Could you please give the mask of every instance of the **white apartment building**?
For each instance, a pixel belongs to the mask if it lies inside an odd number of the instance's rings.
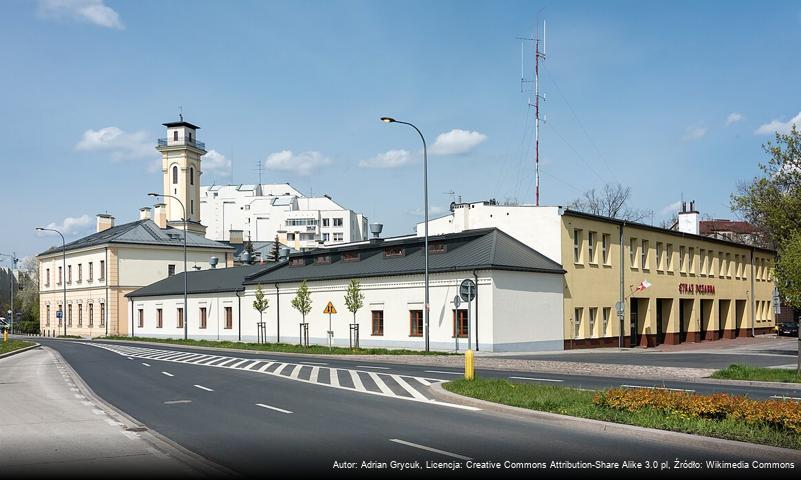
[[[289,184],[231,185],[216,185],[200,187],[200,222],[207,227],[206,238],[218,241],[230,241],[230,230],[241,230],[244,240],[257,241],[273,241],[278,235],[279,242],[297,250],[306,250],[326,245],[345,243],[367,239],[367,218],[361,214],[343,207],[326,195],[319,197],[307,197]]]

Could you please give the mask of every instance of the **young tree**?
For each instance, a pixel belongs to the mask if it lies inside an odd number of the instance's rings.
[[[265,296],[262,289],[261,284],[257,284],[257,289],[255,293],[255,299],[252,304],[254,309],[258,311],[260,315],[260,324],[263,323],[263,314],[265,310],[269,307],[269,300]]]
[[[296,295],[291,302],[293,308],[294,308],[300,312],[303,318],[303,323],[305,323],[305,316],[312,310],[312,303],[307,283],[304,279],[301,283],[297,291]]]
[[[801,232],[795,232],[791,237],[782,244],[781,254],[776,265],[776,282],[783,296],[786,303],[796,308],[801,308]]]
[[[347,308],[353,315],[353,323],[356,323],[356,314],[359,309],[363,307],[364,296],[361,292],[360,287],[360,281],[353,279],[349,283],[345,297],[345,303]]]

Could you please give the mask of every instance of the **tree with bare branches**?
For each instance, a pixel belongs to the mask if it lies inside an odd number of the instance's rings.
[[[617,184],[607,183],[600,192],[594,188],[585,192],[583,196],[573,201],[568,207],[572,209],[591,214],[634,222],[638,222],[652,215],[652,210],[632,208],[628,205],[631,195],[631,188],[618,183]]]

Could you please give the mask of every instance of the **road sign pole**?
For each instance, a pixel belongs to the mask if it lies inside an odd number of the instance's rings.
[[[468,347],[468,351],[472,349],[471,325],[471,304],[472,296],[471,298],[472,289],[469,284],[467,288],[468,292],[467,313],[467,325]]]

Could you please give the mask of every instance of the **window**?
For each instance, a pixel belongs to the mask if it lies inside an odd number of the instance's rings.
[[[190,175],[189,177],[190,181],[190,185],[194,185],[194,168],[192,167],[190,167]],[[190,142],[191,140],[191,132],[190,134]]]
[[[346,262],[352,262],[359,261],[360,257],[359,252],[343,252],[342,257],[343,261]]]
[[[318,225],[317,219],[311,218],[290,218],[285,221],[287,226],[314,226]]]
[[[679,255],[679,269],[681,273],[686,273],[686,249],[684,246],[680,246]]]
[[[49,327],[50,325],[50,305],[47,305],[46,308],[46,326]]]
[[[329,227],[330,225],[330,219],[328,218],[323,218],[322,221],[322,226],[325,227]]]
[[[602,317],[602,329],[599,336],[603,337],[607,336],[609,322],[611,315],[611,307],[604,307],[602,310],[603,319]]]
[[[138,328],[144,328],[144,310],[142,309],[138,309]]]
[[[232,307],[228,306],[227,305],[224,309],[225,329],[232,329]]]
[[[177,184],[178,182],[178,168],[177,166],[173,166],[172,171],[172,182],[173,184]]]
[[[453,315],[453,337],[467,338],[468,334],[468,313],[466,309],[452,309]]]
[[[578,229],[574,229],[573,233],[573,251],[574,263],[581,263],[582,237],[582,230]]]
[[[669,243],[666,246],[666,262],[665,269],[668,271],[673,272],[674,265],[673,260],[673,245]]]
[[[82,308],[82,304],[78,304],[78,309],[77,307],[78,313],[78,318],[77,327],[80,328],[83,326],[82,319],[82,314],[83,310]]]
[[[67,325],[70,327],[72,327],[72,315],[73,309],[71,304],[70,304],[67,309],[68,318],[67,321]]]
[[[78,267],[77,272],[78,270],[78,274],[77,283],[81,283],[82,281],[82,264],[79,263],[77,267]]]
[[[46,269],[45,282],[45,286],[49,287],[50,285],[50,269],[48,268]]]
[[[72,282],[72,265],[69,265],[67,268],[67,284],[71,284]]]
[[[423,310],[410,310],[410,336],[423,336]]]
[[[103,281],[105,278],[105,262],[106,261],[102,260],[100,262],[100,272],[99,280]]]
[[[637,261],[638,257],[637,256],[638,244],[636,238],[631,238],[630,243],[630,264],[632,268],[637,268]]]
[[[157,314],[157,319],[156,328],[162,328],[163,326],[163,311],[161,308],[157,308],[156,312]]]
[[[389,247],[385,248],[384,253],[386,257],[403,256],[405,253],[403,248],[401,247]]]
[[[334,232],[333,235],[333,241],[338,242],[344,241],[343,240],[343,235],[345,235],[341,232]]]
[[[88,306],[88,324],[89,328],[92,328],[94,323],[93,320],[93,303],[89,303]]]
[[[725,277],[726,268],[726,264],[724,254],[723,252],[718,252],[718,275],[721,279]]]
[[[331,262],[331,256],[329,255],[320,255],[316,257],[315,262],[315,263],[320,264],[330,264]]]
[[[178,141],[178,131],[176,130],[177,131],[173,131],[173,139],[174,141]]]
[[[326,232],[322,234],[322,239],[324,242],[328,242],[330,239],[330,234]]]
[[[184,324],[184,310],[182,307],[178,307],[177,310],[177,328],[183,328]]]
[[[610,248],[610,234],[602,234],[602,260],[605,266],[610,264],[609,252]]]
[[[199,328],[202,329],[206,329],[207,327],[207,308],[205,307],[200,307],[200,315]]]
[[[372,322],[372,336],[383,336],[384,330],[384,314],[383,310],[374,310],[371,312]]]
[[[303,266],[305,265],[305,259],[302,257],[298,257],[290,259],[289,263],[290,267],[294,267]]]
[[[656,245],[656,270],[658,271],[662,271],[663,269],[663,260],[664,262],[663,253],[664,255],[663,245],[661,242],[657,242]]]
[[[190,143],[192,143],[192,132],[188,132],[188,138]]]
[[[287,233],[287,240],[290,241],[294,241],[295,239],[295,234],[293,233]]]
[[[90,262],[88,265],[88,281],[91,282],[93,281],[93,262]]]
[[[190,199],[190,214],[194,214],[194,200],[192,199]]]
[[[688,259],[689,267],[689,272],[692,276],[696,273],[694,259],[695,261],[695,251],[694,247],[689,247],[689,261]]]
[[[63,311],[62,306],[63,305],[59,304],[57,310],[57,312],[61,312],[63,318]],[[58,321],[58,326],[61,327],[62,325],[62,318],[59,318]]]
[[[100,321],[99,326],[104,328],[105,324],[105,305],[104,303],[100,303]]]
[[[648,259],[649,251],[649,242],[646,240],[642,240],[641,259],[641,267],[644,271],[649,269],[649,263]]]
[[[61,285],[63,280],[63,275],[62,268],[60,265],[58,268],[58,285]]]
[[[574,325],[573,338],[579,338],[580,336],[583,308],[579,307],[574,309]]]
[[[588,259],[590,264],[596,264],[595,254],[595,250],[596,232],[588,231]]]
[[[176,264],[169,264],[168,267],[168,276],[172,276],[175,275]]]
[[[592,338],[595,336],[595,326],[597,315],[597,308],[595,307],[591,307],[593,308],[589,308],[589,337]]]
[[[336,227],[342,227],[343,225],[343,218],[333,218],[333,226]]]
[[[444,253],[448,250],[445,243],[437,242],[438,243],[433,243],[429,244],[429,253],[432,254],[439,254]]]

